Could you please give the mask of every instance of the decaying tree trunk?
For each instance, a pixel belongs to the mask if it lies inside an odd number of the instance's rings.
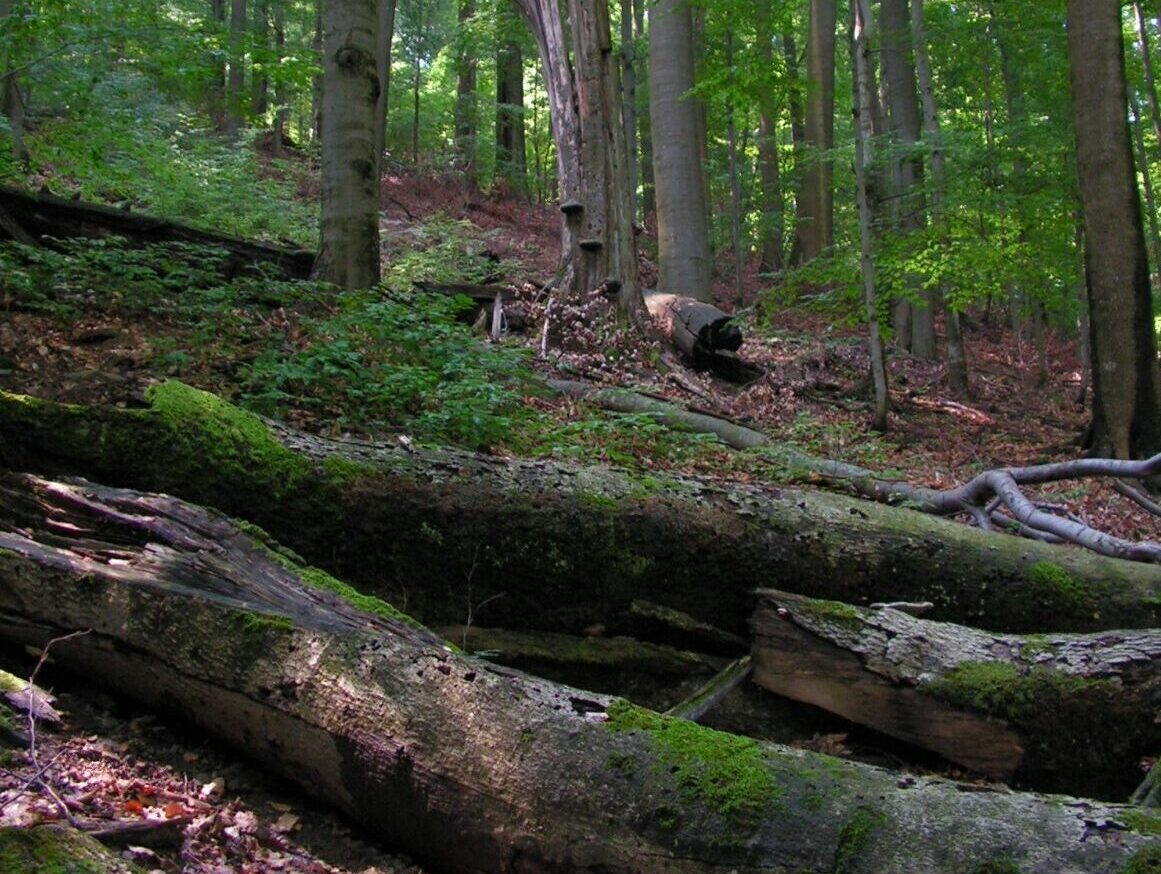
[[[936,751],[945,757],[994,778],[1033,784],[1047,790],[1083,785],[1105,797],[1127,797],[1140,780],[1139,761],[1161,749],[1161,727],[1154,719],[1161,682],[1161,630],[1111,631],[1088,635],[995,635],[948,623],[931,622],[888,607],[871,610],[769,590],[762,592],[754,618],[754,681],[775,693],[816,705],[889,735]]]
[[[1121,872],[1156,857],[1161,841],[1146,832],[1150,815],[1132,808],[1014,793],[965,790],[943,779],[902,778],[890,772],[724,734],[458,655],[440,640],[380,603],[350,598],[334,580],[289,558],[254,528],[168,497],[10,474],[0,477],[0,637],[38,646],[67,629],[92,630],[52,649],[58,663],[148,702],[180,713],[242,749],[436,870],[495,872],[697,872],[726,871],[960,872],[1013,866],[1023,872]]]
[[[859,604],[893,600],[934,602],[933,618],[1006,632],[1081,631],[1161,625],[1161,568],[989,532],[903,509],[839,495],[532,460],[504,459],[451,450],[417,450],[406,441],[388,444],[321,438],[264,422],[205,393],[172,381],[149,389],[147,408],[77,407],[0,393],[0,463],[18,470],[77,473],[115,485],[166,491],[254,521],[315,563],[435,625],[460,624],[475,607],[503,592],[475,614],[475,624],[578,632],[595,622],[618,634],[635,599],[671,607],[734,634],[746,634],[756,586],[792,587],[801,594]]]
[[[257,265],[271,265],[282,271],[287,278],[306,278],[310,274],[314,256],[312,252],[252,241],[197,229],[174,222],[105,205],[67,199],[43,192],[35,195],[10,186],[0,186],[0,212],[6,212],[24,234],[36,239],[46,236],[57,238],[123,236],[135,244],[179,242],[218,247],[228,251],[227,273],[231,275],[254,270]],[[27,241],[6,227],[0,226],[8,236]]]

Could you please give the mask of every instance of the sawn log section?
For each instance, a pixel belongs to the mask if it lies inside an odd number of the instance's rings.
[[[88,677],[186,715],[261,760],[439,872],[923,872],[1018,870],[1027,874],[1107,874],[1138,869],[1159,854],[1159,839],[1133,830],[1152,822],[1148,815],[1115,806],[1000,791],[967,791],[948,780],[903,778],[887,771],[725,735],[458,655],[430,633],[366,599],[358,607],[326,587],[334,581],[294,561],[258,530],[168,497],[6,473],[0,481],[0,637],[36,646],[75,628],[93,631],[53,647],[54,659]]]

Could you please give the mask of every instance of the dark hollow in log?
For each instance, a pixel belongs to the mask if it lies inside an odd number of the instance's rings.
[[[44,192],[33,194],[8,186],[0,186],[0,209],[19,230],[15,232],[8,222],[0,222],[1,236],[28,243],[29,239],[122,236],[135,245],[169,242],[182,242],[221,248],[229,253],[226,270],[228,276],[257,272],[259,264],[276,267],[287,278],[305,279],[310,276],[314,259],[314,252],[254,241],[197,229],[186,225],[105,205],[63,198]]]
[[[870,610],[771,590],[762,591],[754,618],[754,682],[776,693],[819,706],[852,721],[931,750],[986,775],[1045,791],[1062,791],[1125,799],[1140,780],[1139,761],[1161,748],[1161,727],[1155,718],[1161,694],[1161,630],[1108,631],[1092,634],[1000,635],[914,617],[890,608]]]
[[[942,874],[986,869],[1065,874],[1114,874],[1161,853],[1152,815],[1120,806],[1015,793],[968,791],[945,780],[916,778],[724,734],[461,656],[381,603],[330,590],[327,576],[296,563],[256,529],[169,497],[16,475],[0,477],[0,638],[40,646],[67,628],[92,630],[52,648],[58,664],[153,704],[173,708],[356,819],[386,843],[404,849],[438,872],[694,872],[825,871]]]
[[[736,635],[747,635],[756,581],[857,605],[883,601],[932,601],[932,618],[1009,632],[1161,626],[1161,575],[1158,568],[978,530],[913,511],[831,494],[534,460],[505,459],[458,451],[318,437],[263,421],[207,394],[172,381],[150,389],[147,408],[77,407],[0,393],[0,461],[16,469],[78,473],[128,487],[168,491],[253,521],[321,567],[407,608],[433,626],[461,623],[468,607],[502,592],[475,620],[483,624],[578,633],[597,622],[611,635],[631,632],[630,603],[638,598],[669,607]]]
[[[744,362],[735,354],[743,342],[743,334],[731,316],[711,304],[690,298],[665,293],[649,292],[644,295],[648,312],[661,327],[663,333],[696,369],[709,370],[726,379],[738,383],[746,383],[760,376],[763,372]]]

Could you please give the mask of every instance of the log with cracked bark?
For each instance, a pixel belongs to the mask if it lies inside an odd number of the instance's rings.
[[[890,608],[872,610],[765,589],[754,615],[754,681],[775,693],[824,708],[847,719],[936,752],[988,776],[1051,791],[1077,791],[1125,799],[1140,780],[1139,762],[1161,749],[1161,727],[1155,719],[1161,691],[1161,630],[1108,631],[1092,634],[1001,635],[917,618]]]
[[[169,497],[6,473],[0,481],[0,637],[38,646],[68,629],[92,629],[52,650],[58,663],[141,699],[177,710],[364,824],[373,834],[442,872],[694,872],[731,871],[958,872],[1005,866],[1033,874],[1117,873],[1161,854],[1161,838],[1145,833],[1149,815],[1120,806],[999,791],[970,791],[942,779],[915,778],[716,732],[458,655],[436,637],[381,606],[333,593],[320,573],[299,565],[256,529]]]
[[[976,530],[911,510],[826,493],[546,461],[496,458],[461,451],[418,449],[406,441],[373,442],[324,438],[265,422],[206,393],[172,382],[151,388],[146,408],[71,406],[0,393],[0,462],[16,470],[79,473],[115,485],[170,492],[256,522],[317,565],[406,607],[431,625],[459,624],[471,606],[485,603],[474,623],[577,633],[597,622],[614,635],[633,625],[629,606],[638,598],[671,608],[731,633],[745,635],[754,603],[751,589],[764,584],[858,605],[882,601],[932,601],[931,618],[1009,632],[1072,631],[1161,626],[1161,568]]]

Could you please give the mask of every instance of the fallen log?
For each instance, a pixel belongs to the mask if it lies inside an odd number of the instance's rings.
[[[221,248],[229,254],[225,268],[227,276],[256,272],[258,265],[274,266],[287,278],[305,279],[310,276],[314,259],[313,252],[201,230],[187,225],[110,206],[63,198],[46,192],[35,194],[8,186],[0,186],[0,213],[6,213],[6,221],[0,223],[3,236],[27,243],[31,239],[44,242],[43,238],[105,237],[114,235],[126,238],[137,245],[170,242],[182,242]]]
[[[857,605],[885,601],[933,602],[931,617],[1006,632],[1072,631],[1161,626],[1161,568],[985,532],[902,508],[831,494],[537,460],[505,459],[458,451],[418,449],[410,444],[327,439],[266,422],[205,393],[172,381],[149,389],[147,408],[73,407],[0,392],[0,462],[15,469],[82,474],[117,485],[170,492],[260,524],[313,563],[408,609],[432,626],[463,622],[465,605],[506,593],[488,605],[488,624],[577,633],[598,622],[612,635],[629,632],[631,602],[639,598],[680,611],[733,634],[746,635],[756,582]]]
[[[1059,874],[1127,871],[1161,859],[1156,816],[1124,806],[999,791],[970,791],[946,780],[910,777],[717,732],[635,708],[627,703],[504,670],[459,654],[382,603],[355,594],[324,574],[296,563],[256,529],[166,496],[7,474],[0,479],[0,638],[40,646],[66,629],[92,629],[53,648],[57,664],[154,705],[163,705],[242,749],[362,824],[378,838],[442,872],[687,872],[736,871],[949,872],[1005,870]]]
[[[888,735],[925,747],[987,776],[1047,791],[1079,791],[1100,796],[1127,798],[1140,779],[1139,761],[1161,749],[1161,726],[1155,719],[1161,688],[1161,630],[1109,631],[1088,635],[1001,635],[916,618],[894,609],[871,610],[764,589],[754,616],[754,681],[773,692],[820,707]]]
[[[747,383],[761,376],[762,371],[740,360],[735,353],[743,343],[743,334],[732,316],[709,303],[686,297],[653,291],[644,293],[646,309],[661,329],[662,335],[670,341],[693,367],[700,370],[709,370],[735,383]]]

